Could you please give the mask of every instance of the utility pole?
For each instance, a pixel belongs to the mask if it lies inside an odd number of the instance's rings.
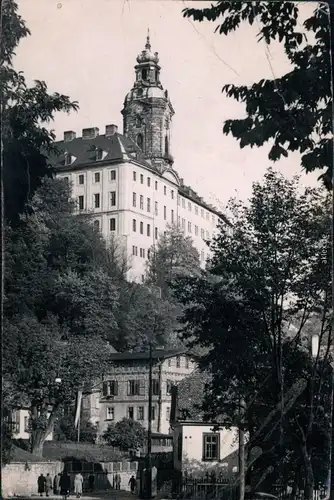
[[[244,422],[245,404],[243,399],[240,398],[239,407],[239,455],[238,459],[239,463],[239,479],[240,483],[239,490],[239,500],[244,500],[245,494],[245,477],[246,473],[245,454],[245,443]]]
[[[146,476],[147,480],[147,498],[150,499],[152,498],[152,405],[153,387],[152,378],[153,366],[152,345],[152,341],[150,341],[149,352],[149,387],[148,410],[148,422],[147,445],[147,472]]]

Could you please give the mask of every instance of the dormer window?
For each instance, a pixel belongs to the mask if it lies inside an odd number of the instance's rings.
[[[67,152],[66,154],[65,152],[65,166],[71,165],[72,161],[72,156],[71,154]]]
[[[102,160],[103,158],[103,150],[101,148],[97,148],[96,151],[96,161]]]

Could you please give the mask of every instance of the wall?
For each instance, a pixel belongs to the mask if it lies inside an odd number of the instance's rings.
[[[37,481],[38,477],[42,472],[45,476],[48,472],[53,479],[55,475],[62,471],[64,465],[60,462],[40,462],[38,463],[28,463],[30,470],[26,470],[26,463],[11,463],[2,469],[1,474],[1,481],[2,497],[5,498],[16,496],[37,495]]]
[[[203,452],[203,433],[212,433],[212,425],[204,425],[188,424],[184,425],[180,424],[175,427],[173,435],[173,440],[175,465],[176,469],[193,468],[208,466],[212,467],[220,463],[211,461],[206,462],[202,460]],[[218,432],[220,436],[220,461],[238,449],[238,432],[237,428],[223,429]],[[178,443],[178,439],[181,434],[182,438],[182,458],[181,463],[178,459],[177,453]]]

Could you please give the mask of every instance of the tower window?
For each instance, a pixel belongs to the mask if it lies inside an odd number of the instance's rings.
[[[158,81],[159,74],[158,71],[159,70],[155,70],[155,80]]]
[[[141,97],[143,93],[143,89],[138,89],[137,92],[138,97]]]
[[[169,153],[169,149],[168,138],[169,137],[165,136],[165,154],[167,157]]]
[[[138,134],[137,139],[137,144],[140,149],[143,149],[143,136],[142,134]]]
[[[138,128],[142,126],[142,120],[140,116],[137,116],[136,119],[136,127]]]
[[[147,69],[143,69],[142,72],[142,80],[147,80]]]

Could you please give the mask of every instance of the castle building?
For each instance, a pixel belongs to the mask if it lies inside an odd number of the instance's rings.
[[[167,225],[177,225],[182,228],[186,236],[190,236],[200,255],[201,263],[204,264],[209,254],[209,249],[205,241],[211,239],[218,225],[219,220],[229,223],[225,217],[213,207],[202,200],[190,187],[186,186],[174,167],[174,161],[171,151],[171,129],[174,112],[167,90],[163,89],[160,79],[160,70],[158,52],[152,52],[149,35],[144,49],[138,56],[135,68],[135,81],[131,90],[126,95],[122,111],[123,119],[123,134],[119,134],[117,125],[112,124],[105,127],[105,133],[101,136],[97,127],[82,129],[82,137],[77,137],[74,131],[65,131],[63,141],[56,143],[61,154],[51,160],[59,178],[65,178],[71,183],[73,196],[77,201],[77,212],[90,216],[95,226],[100,229],[107,240],[111,238],[117,239],[126,253],[129,266],[128,279],[141,282],[144,278],[146,262],[150,255],[150,250],[166,230]]]

